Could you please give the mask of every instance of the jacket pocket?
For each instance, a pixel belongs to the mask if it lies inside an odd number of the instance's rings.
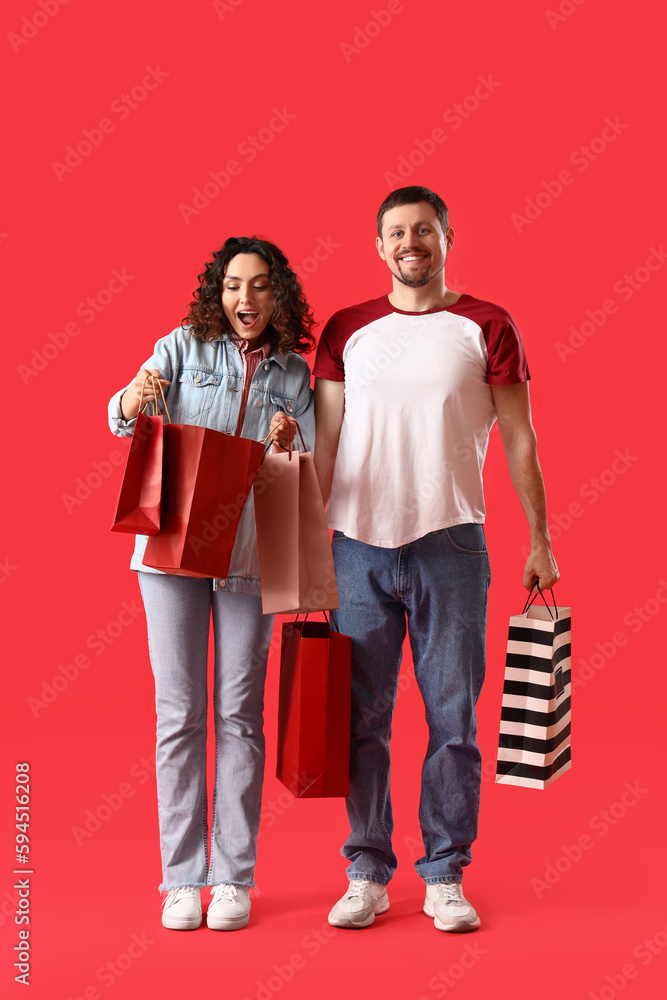
[[[196,418],[210,409],[213,405],[217,388],[222,384],[222,374],[198,367],[187,367],[182,370],[178,380],[179,396],[177,405],[181,415],[189,419]]]
[[[296,407],[296,397],[287,394],[270,391],[269,396],[270,402],[272,406],[274,414],[279,411],[283,411],[289,415],[293,415]]]

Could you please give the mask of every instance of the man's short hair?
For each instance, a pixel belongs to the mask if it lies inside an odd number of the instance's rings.
[[[377,225],[378,235],[382,240],[382,223],[385,212],[402,205],[412,204],[424,201],[432,205],[438,215],[444,233],[449,226],[447,206],[438,194],[425,187],[413,185],[397,189],[389,194],[380,207],[377,217]]]

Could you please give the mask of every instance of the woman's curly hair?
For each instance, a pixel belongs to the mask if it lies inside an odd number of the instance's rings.
[[[222,306],[222,285],[226,269],[232,258],[239,254],[256,254],[268,264],[274,308],[267,330],[269,344],[281,353],[292,351],[303,354],[311,350],[316,342],[311,331],[315,321],[298,279],[281,250],[270,242],[253,236],[228,238],[220,249],[213,252],[213,260],[207,263],[203,272],[198,275],[199,286],[193,293],[194,299],[182,324],[189,327],[189,335],[211,341],[230,331],[231,326]]]

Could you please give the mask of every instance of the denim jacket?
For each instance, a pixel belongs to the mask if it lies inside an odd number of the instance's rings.
[[[172,422],[203,426],[234,435],[240,410],[243,381],[243,364],[238,350],[228,336],[206,343],[199,338],[189,338],[186,328],[179,327],[156,343],[153,354],[141,367],[145,369],[156,369],[171,384],[164,390]],[[312,450],[314,443],[314,405],[309,366],[303,357],[293,352],[282,354],[273,349],[266,360],[261,362],[252,378],[241,436],[259,441],[268,434],[273,415],[280,410],[297,419],[307,448]],[[231,559],[229,574],[226,580],[214,580],[214,590],[221,586],[230,592],[259,595],[260,591],[253,499],[249,496],[241,517]],[[109,405],[109,422],[112,433],[131,438],[136,420],[123,420],[120,401],[124,388],[111,397]],[[150,573],[161,572],[142,563],[148,536],[137,535],[130,568]]]

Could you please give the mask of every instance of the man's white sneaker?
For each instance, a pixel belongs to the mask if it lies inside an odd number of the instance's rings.
[[[207,924],[209,928],[217,930],[234,930],[242,928],[248,924],[251,904],[248,887],[227,883],[215,885],[207,913]]]
[[[163,902],[162,924],[165,928],[180,930],[188,930],[197,929],[202,923],[201,895],[200,888],[191,886],[183,886],[169,891]]]
[[[480,925],[480,920],[475,910],[468,902],[463,895],[460,883],[447,883],[427,884],[426,895],[423,910],[428,916],[434,918],[435,927],[439,930],[452,932],[469,931],[477,929]]]
[[[349,882],[348,892],[334,905],[328,916],[328,923],[336,927],[347,928],[362,928],[372,925],[376,915],[386,912],[389,907],[389,903],[386,886],[375,882],[359,879],[354,879]]]

